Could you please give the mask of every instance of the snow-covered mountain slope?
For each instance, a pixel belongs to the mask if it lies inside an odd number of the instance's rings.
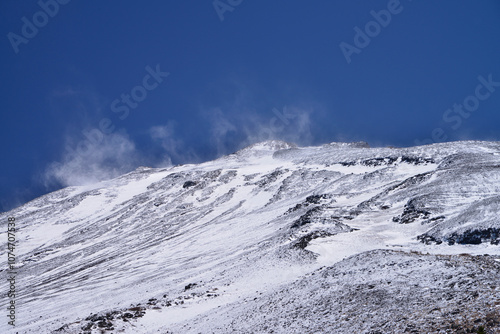
[[[296,308],[323,302],[323,297],[346,285],[342,300],[329,301],[337,314],[325,318],[337,323],[344,307],[354,310],[360,302],[361,291],[347,303],[348,297],[358,282],[359,271],[348,269],[354,261],[369,281],[394,280],[393,275],[408,276],[389,289],[384,287],[379,294],[392,300],[405,296],[411,300],[411,311],[426,301],[422,296],[414,297],[413,291],[423,293],[429,289],[445,290],[452,274],[442,268],[452,265],[465,268],[462,272],[467,275],[483,263],[489,274],[481,278],[489,282],[499,277],[500,221],[496,219],[500,197],[500,142],[456,142],[409,148],[369,148],[365,143],[334,143],[317,147],[301,147],[276,140],[254,145],[211,162],[160,169],[142,168],[118,178],[91,186],[66,188],[39,198],[1,216],[1,271],[7,274],[7,217],[15,217],[17,230],[16,328],[0,323],[0,332],[39,333],[122,332],[131,333],[201,333],[266,332],[264,321],[276,332],[302,333],[305,328],[317,328],[310,333],[321,333],[317,314],[308,310],[295,317]],[[409,272],[404,269],[392,270],[377,266],[380,261],[407,262],[424,261],[426,270],[417,266]],[[393,330],[366,316],[356,318],[358,333],[383,327],[382,334]],[[483,305],[483,314],[498,314],[500,303],[464,303],[462,310]],[[498,300],[500,289],[492,283],[486,287],[491,298]],[[455,254],[490,254],[480,261]],[[439,299],[428,303],[445,310],[452,307]],[[484,318],[476,323],[495,328],[494,320]],[[331,272],[343,271],[345,278],[327,279]],[[436,283],[429,282],[425,275],[431,271]],[[445,259],[426,253],[455,255]],[[2,298],[0,308],[6,309],[8,300]],[[3,291],[9,290],[4,279],[0,285]],[[279,312],[277,307],[289,310],[290,315]],[[280,331],[282,318],[288,329]],[[253,322],[255,330],[248,329]]]
[[[197,317],[188,322],[169,327],[173,332],[208,333],[433,333],[440,331],[451,333],[476,333],[474,324],[482,323],[492,331],[500,322],[498,307],[500,294],[498,290],[498,265],[484,257],[426,255],[388,250],[376,250],[355,255],[328,268],[322,268],[309,274],[293,283],[284,286],[272,293],[222,307]],[[466,313],[462,308],[467,306]]]

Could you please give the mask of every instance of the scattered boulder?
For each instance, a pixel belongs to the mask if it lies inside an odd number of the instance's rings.
[[[320,204],[321,200],[322,199],[326,199],[330,197],[326,194],[321,194],[323,195],[313,195],[309,196],[306,198],[306,202],[312,204]]]
[[[188,188],[196,185],[198,183],[194,181],[189,181],[191,180],[184,182],[183,187],[184,188]]]

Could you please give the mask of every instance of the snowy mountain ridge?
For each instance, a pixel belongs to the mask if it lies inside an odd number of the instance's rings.
[[[418,322],[417,310],[427,310],[433,319],[443,319],[433,325],[437,332],[458,326],[469,329],[481,326],[492,332],[500,327],[500,287],[495,283],[500,275],[500,221],[497,214],[500,203],[500,143],[471,141],[446,143],[406,148],[369,148],[366,143],[333,143],[315,147],[301,147],[278,140],[256,144],[210,162],[155,169],[143,167],[115,179],[88,186],[66,188],[41,197],[0,216],[2,239],[2,272],[7,268],[7,217],[15,217],[17,226],[18,310],[17,326],[13,329],[4,322],[0,326],[1,332],[40,333],[249,333],[323,333],[346,333],[352,330],[362,333],[434,332]],[[6,309],[8,301],[2,298],[0,307]],[[427,281],[426,274],[434,275],[436,281]],[[462,303],[461,312],[455,312],[457,302]],[[381,263],[395,263],[383,270]],[[429,290],[441,299],[432,300]],[[9,290],[4,279],[2,289]],[[478,273],[473,268],[486,268]]]

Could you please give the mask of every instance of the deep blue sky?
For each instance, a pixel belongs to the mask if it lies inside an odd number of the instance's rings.
[[[338,141],[367,141],[373,146],[391,145],[408,146],[423,142],[469,139],[500,140],[500,4],[498,0],[396,1],[278,1],[220,0],[217,4],[222,17],[222,21],[212,1],[104,1],[60,0],[56,14],[53,0],[43,0],[53,17],[42,13],[38,1],[0,1],[0,29],[4,37],[0,44],[1,102],[0,128],[2,160],[0,178],[0,212],[64,185],[81,184],[116,175],[142,165],[156,166],[203,161],[232,152],[255,141],[276,138],[307,145]],[[340,45],[355,47],[355,27],[372,34],[369,43],[358,35],[358,49],[346,59]],[[385,26],[377,25],[371,11],[378,12]],[[155,80],[147,74],[157,70],[164,73]],[[452,109],[465,102],[472,111]],[[29,29],[34,20],[40,26],[37,33]],[[125,102],[132,92],[139,102]],[[89,131],[92,141],[88,141],[82,131]],[[113,132],[102,136],[104,129]]]

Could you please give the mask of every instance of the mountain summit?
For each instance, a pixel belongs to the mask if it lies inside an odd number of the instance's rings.
[[[486,330],[491,333],[500,330],[500,288],[498,281],[500,270],[500,143],[469,141],[405,148],[371,148],[365,143],[334,143],[316,147],[301,147],[281,141],[266,141],[210,162],[166,168],[141,168],[117,178],[90,186],[70,187],[45,195],[0,216],[2,227],[2,268],[7,268],[7,236],[8,217],[16,218],[17,323],[14,329],[3,321],[0,325],[2,333],[170,333],[437,333]],[[6,310],[9,300],[1,299],[1,308]],[[1,289],[8,292],[8,282],[3,279]]]

